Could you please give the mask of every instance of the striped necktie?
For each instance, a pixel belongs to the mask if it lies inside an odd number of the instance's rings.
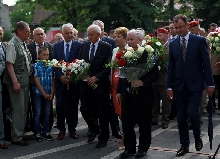
[[[186,39],[184,38],[182,38],[181,50],[182,50],[183,61],[185,61],[186,55]]]

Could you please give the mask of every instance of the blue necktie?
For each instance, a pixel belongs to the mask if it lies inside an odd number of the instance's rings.
[[[69,53],[69,44],[66,44],[66,63],[68,61]]]

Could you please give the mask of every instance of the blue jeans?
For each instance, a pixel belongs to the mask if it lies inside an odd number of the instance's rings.
[[[43,125],[42,134],[50,133],[49,132],[49,119],[50,113],[51,101],[44,98],[43,95],[35,94],[34,93],[34,98],[33,115],[33,124],[34,134],[40,134],[41,132],[40,126],[41,120]]]

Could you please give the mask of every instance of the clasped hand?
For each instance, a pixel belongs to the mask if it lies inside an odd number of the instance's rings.
[[[136,88],[144,85],[142,81],[140,80],[132,80],[131,83],[131,87],[135,87]]]
[[[63,84],[68,84],[69,82],[69,77],[65,76],[61,76],[61,78],[60,79]]]
[[[87,83],[89,86],[93,86],[93,83],[94,85],[97,80],[98,79],[94,76],[90,77],[87,78]]]

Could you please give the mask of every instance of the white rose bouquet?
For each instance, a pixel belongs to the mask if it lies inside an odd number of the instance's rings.
[[[217,32],[210,32],[208,36],[209,41],[210,39],[211,45],[211,53],[214,54],[220,54],[220,32],[216,31]]]

